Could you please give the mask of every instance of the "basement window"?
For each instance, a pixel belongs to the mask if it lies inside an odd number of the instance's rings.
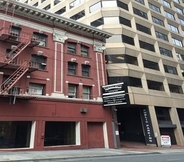
[[[75,122],[68,122],[50,121],[46,121],[45,126],[44,146],[50,146],[67,145],[78,145],[77,140],[79,137],[80,136],[76,133],[79,132],[79,124]]]

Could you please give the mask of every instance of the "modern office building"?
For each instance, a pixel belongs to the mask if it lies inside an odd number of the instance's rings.
[[[161,135],[169,135],[171,138],[171,143],[184,146],[184,93],[184,47],[184,4],[183,0],[92,0],[22,0],[20,1],[28,4],[48,11],[104,30],[115,34],[110,39],[106,40],[106,66],[108,74],[108,84],[124,82],[128,87],[127,93],[130,103],[122,106],[116,106],[119,129],[120,141],[139,141],[148,144],[156,144],[161,145]]]
[[[3,0],[0,3],[0,150],[42,150],[100,148],[114,148],[111,108],[104,109],[102,105],[101,90],[101,86],[107,84],[107,78],[105,68],[105,56],[103,53],[103,48],[104,40],[112,36],[110,33],[98,29],[36,8],[19,2]]]

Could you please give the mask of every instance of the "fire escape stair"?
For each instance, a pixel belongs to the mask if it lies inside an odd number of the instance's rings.
[[[0,94],[3,94],[8,93],[8,92],[17,82],[28,70],[29,68],[29,62],[27,61],[25,61],[15,72],[0,85]]]
[[[28,42],[21,42],[16,46],[8,53],[6,55],[5,61],[3,61],[7,64],[11,63],[13,60],[14,59],[30,44],[30,41],[26,41]]]

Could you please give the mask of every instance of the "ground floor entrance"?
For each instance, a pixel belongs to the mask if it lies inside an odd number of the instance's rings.
[[[27,102],[18,102],[18,98],[16,104],[9,105],[8,99],[4,101],[0,99],[1,103],[0,110],[1,114],[0,123],[0,150],[7,150],[9,149],[18,151],[21,150],[56,150],[77,149],[100,148],[114,148],[113,138],[112,123],[112,116],[110,108],[103,108],[101,104],[97,103],[90,104],[90,102],[72,102],[49,100],[50,101],[32,99]]]
[[[119,128],[119,137],[121,142],[125,141],[134,142],[138,142],[146,144],[155,144],[155,140],[153,130],[149,113],[148,107],[144,106],[130,106],[126,107],[118,107],[116,108],[117,112],[117,117]]]
[[[103,123],[99,122],[89,122],[87,123],[88,137],[88,147],[91,148],[104,148],[104,135],[102,135],[106,132],[103,132]]]

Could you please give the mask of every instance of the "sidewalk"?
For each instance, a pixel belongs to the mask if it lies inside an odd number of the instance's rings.
[[[9,152],[0,152],[0,162],[6,162],[21,161],[25,162],[34,161],[48,160],[49,161],[55,159],[55,160],[60,159],[69,159],[91,157],[98,157],[117,156],[135,155],[150,154],[164,154],[169,153],[184,152],[184,147],[180,148],[170,147],[172,148],[162,148],[145,146],[144,148],[135,147],[133,148],[110,149],[104,149],[106,148],[98,149],[93,149],[77,150],[73,150],[45,151],[29,151]]]

